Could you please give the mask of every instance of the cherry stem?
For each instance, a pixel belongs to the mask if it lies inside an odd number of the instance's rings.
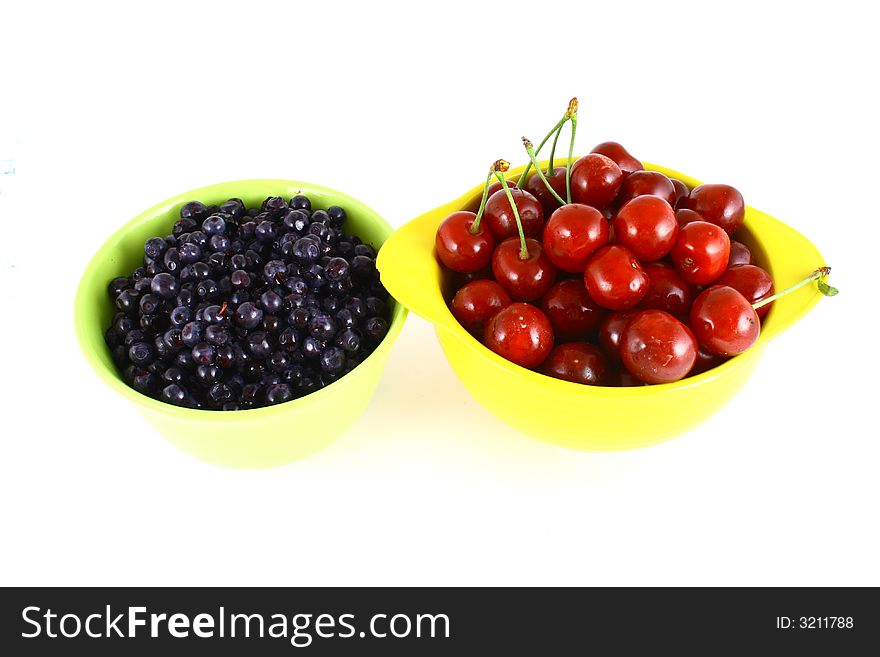
[[[550,177],[556,175],[554,168],[554,160],[557,143],[562,130],[562,124],[557,130],[556,130],[552,144],[550,154],[546,176]],[[539,168],[536,162],[534,164],[537,170]]]
[[[802,287],[815,280],[819,280],[818,290],[826,296],[833,296],[837,294],[838,290],[824,282],[822,279],[830,274],[831,267],[823,266],[813,272],[810,276],[780,292],[752,304],[752,308],[756,310]]]
[[[560,120],[547,134],[540,143],[535,153],[539,153],[548,140],[555,134],[558,134],[562,127],[570,118],[568,112],[560,119]],[[525,168],[518,181],[516,187],[521,189],[525,183],[531,168],[532,164],[528,163]]]
[[[538,164],[532,142],[523,136],[522,140],[528,154],[531,162],[536,167],[536,173],[543,182],[548,190],[563,206],[566,202],[557,194],[548,181]]]
[[[577,123],[578,102],[576,98],[571,99],[567,112],[567,116],[569,116],[571,121],[571,134],[568,158],[566,169],[566,198],[568,203],[571,203],[571,191],[570,186],[571,170]]]
[[[530,257],[521,221],[515,201],[506,180],[497,170],[495,174],[497,178],[501,183],[502,187],[505,191],[507,197],[514,215],[519,234],[521,246],[519,257],[522,260],[526,260]]]
[[[469,232],[474,235],[479,232],[480,223],[486,206],[490,182],[495,172],[495,165],[493,165],[488,174],[485,184],[480,205],[474,221],[470,227]]]

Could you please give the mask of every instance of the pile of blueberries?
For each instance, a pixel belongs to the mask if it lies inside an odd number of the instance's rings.
[[[107,288],[118,309],[104,337],[127,384],[146,395],[180,406],[203,409],[234,410],[260,407],[299,398],[332,383],[360,364],[382,340],[388,331],[389,296],[379,281],[375,248],[342,230],[347,215],[341,206],[313,210],[309,198],[299,194],[288,201],[281,197],[268,197],[259,208],[248,208],[238,197],[211,207],[195,200],[184,205],[170,235],[146,240],[143,264],[128,277],[115,278]]]

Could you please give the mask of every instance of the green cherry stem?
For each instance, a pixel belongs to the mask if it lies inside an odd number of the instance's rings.
[[[486,180],[480,205],[474,221],[469,229],[470,233],[476,235],[479,231],[480,223],[486,206],[490,182],[495,172],[495,165],[493,165],[488,174]]]
[[[831,268],[824,266],[814,271],[810,276],[782,291],[752,304],[752,308],[756,310],[802,287],[815,280],[818,280],[818,288],[821,293],[826,296],[835,296],[839,291],[835,288],[825,283],[822,279],[830,274]]]
[[[518,210],[512,194],[506,180],[498,170],[494,173],[504,189],[514,215],[518,230],[520,239],[521,248],[519,256],[520,260],[527,260],[529,257],[529,253],[524,232]]]
[[[535,166],[536,173],[543,182],[548,190],[561,204],[565,205],[565,201],[561,198],[551,186],[538,164],[532,142],[525,137],[522,137],[522,140],[530,159],[531,164]]]
[[[566,115],[571,119],[571,134],[568,158],[566,169],[566,198],[568,203],[571,203],[571,191],[570,186],[571,170],[577,123],[578,102],[576,98],[572,98],[569,105]]]
[[[557,130],[556,130],[552,144],[550,153],[546,175],[549,177],[555,176],[554,163],[555,153],[557,145],[558,140],[562,130],[562,124]],[[539,166],[535,163],[536,170]]]
[[[558,134],[562,127],[570,118],[568,112],[567,112],[552,129],[547,134],[540,143],[535,153],[539,153],[548,140],[555,134]],[[525,183],[531,167],[531,163],[528,163],[525,168],[518,181],[516,187],[521,189]]]

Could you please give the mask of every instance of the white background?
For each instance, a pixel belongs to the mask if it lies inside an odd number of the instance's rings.
[[[878,130],[876,22],[861,9],[870,3],[736,3],[723,10],[708,3],[345,3],[188,3],[120,5],[17,3],[1,10],[0,201],[2,455],[0,465],[0,583],[153,585],[512,584],[878,585],[878,266]],[[343,438],[311,459],[275,470],[233,471],[204,464],[172,448],[88,369],[72,336],[72,296],[83,266],[106,237],[140,210],[181,191],[224,180],[277,176],[325,184],[364,199],[396,226],[474,185],[498,156],[521,162],[520,135],[540,139],[574,94],[581,99],[578,151],[613,138],[640,158],[740,188],[749,202],[810,236],[834,269],[831,281],[841,289],[768,349],[757,373],[732,403],[698,430],[658,447],[623,453],[572,453],[523,437],[481,409],[454,378],[427,323],[411,315],[369,410]]]

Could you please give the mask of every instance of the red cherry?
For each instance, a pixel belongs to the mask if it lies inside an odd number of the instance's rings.
[[[626,176],[636,171],[640,171],[644,169],[643,163],[633,157],[621,144],[611,141],[603,142],[594,147],[591,152],[600,154],[606,156],[616,163],[621,170],[624,176]]]
[[[622,206],[612,221],[616,242],[629,249],[639,260],[646,261],[656,260],[666,255],[675,243],[679,228],[675,213],[669,203],[655,196],[647,195],[636,197]]]
[[[441,223],[438,229],[435,241],[437,254],[442,263],[448,268],[458,272],[467,273],[476,272],[487,265],[491,260],[495,239],[482,222],[475,234],[470,231],[471,226],[476,218],[475,212],[459,211],[451,214]]]
[[[735,240],[731,240],[730,245],[730,254],[728,262],[728,268],[738,265],[745,264],[755,264],[754,258],[749,248],[741,242]]]
[[[740,192],[731,186],[722,184],[704,184],[695,188],[690,192],[687,202],[687,207],[699,213],[705,221],[721,226],[729,235],[734,233],[743,223],[745,214],[745,206],[743,198]]]
[[[500,190],[489,196],[485,209],[483,220],[497,241],[519,236],[515,217],[505,191]],[[523,231],[526,237],[537,237],[543,228],[544,216],[542,206],[534,196],[526,191],[518,189],[510,189],[511,193],[514,199],[522,224]]]
[[[617,387],[630,387],[647,386],[649,384],[639,379],[632,374],[624,367],[618,367],[612,374],[608,376],[609,385]]]
[[[731,286],[713,285],[698,295],[693,304],[690,314],[690,326],[700,345],[710,352],[722,356],[733,356],[744,352],[756,342],[760,333],[760,320],[748,300]]]
[[[562,340],[572,340],[583,339],[596,330],[606,311],[598,306],[588,294],[582,281],[577,279],[568,279],[556,283],[544,296],[541,301],[541,308],[550,320],[556,336]]]
[[[621,170],[615,162],[606,156],[596,153],[591,153],[578,159],[571,167],[570,182],[572,199],[576,202],[586,204],[601,209],[614,200],[620,188],[623,177]]]
[[[644,310],[635,315],[625,327],[621,336],[620,349],[621,358],[626,369],[636,377],[648,383],[657,384],[677,381],[685,377],[691,370],[695,362],[697,353],[697,343],[693,334],[687,326],[666,312],[658,310]]]
[[[690,192],[689,188],[681,181],[675,178],[670,178],[671,181],[675,190],[675,196],[673,206],[677,211],[685,202]]]
[[[513,303],[494,315],[487,324],[484,334],[484,342],[488,348],[515,364],[528,368],[535,368],[545,360],[553,348],[554,338],[551,323],[544,313],[534,306],[526,303]]]
[[[694,211],[686,208],[678,208],[675,213],[676,219],[680,228],[690,223],[697,221],[705,221],[700,214]]]
[[[650,195],[657,196],[665,200],[672,206],[675,204],[676,191],[670,179],[661,173],[652,171],[638,171],[626,177],[621,186],[618,199],[622,204],[641,195]]]
[[[594,254],[586,266],[584,277],[585,286],[592,299],[600,306],[614,310],[628,309],[637,305],[647,292],[649,280],[647,275],[634,255],[624,247],[616,245],[604,247]]]
[[[679,230],[679,234],[670,254],[673,263],[676,269],[687,282],[697,285],[704,285],[712,282],[724,272],[729,258],[729,237],[719,226],[703,221],[697,221],[688,224]]]
[[[495,279],[516,301],[533,301],[544,295],[554,283],[556,276],[556,268],[547,256],[540,242],[533,239],[525,239],[529,256],[525,259],[521,259],[521,244],[519,238],[510,238],[500,243],[496,248],[492,258],[492,269]]]
[[[709,352],[701,346],[698,348],[696,361],[690,374],[691,376],[713,369],[727,360],[728,358]]]
[[[694,297],[694,288],[680,276],[671,265],[661,262],[643,263],[643,267],[649,278],[649,289],[638,306],[643,309],[657,309],[665,311],[675,316],[682,317],[686,315],[690,308]]]
[[[582,273],[588,260],[597,249],[607,244],[609,239],[609,225],[601,212],[590,206],[581,204],[568,204],[559,208],[551,215],[544,228],[542,241],[548,257],[558,268],[570,273]]]
[[[586,385],[604,385],[608,366],[606,356],[596,346],[583,342],[568,342],[557,346],[553,349],[541,369],[541,373],[555,378]]]
[[[451,304],[452,313],[463,327],[472,333],[481,335],[487,321],[499,311],[511,303],[511,299],[508,293],[497,282],[490,280],[475,280],[463,286],[455,295]]]
[[[635,310],[627,311],[616,311],[609,314],[600,322],[598,337],[600,343],[612,359],[620,360],[620,336],[627,324],[639,311]]]
[[[555,210],[561,206],[558,200],[550,193],[545,184],[537,174],[532,174],[525,185],[525,189],[535,197],[539,201],[542,206],[545,217],[550,216]],[[548,175],[545,171],[545,176],[551,187],[563,200],[566,196],[566,167],[555,167],[553,170],[553,175]]]
[[[487,194],[487,198],[492,195],[496,192],[502,190],[502,184],[496,180],[489,185]],[[516,186],[518,181],[518,177],[507,180],[507,185],[512,191]]]
[[[774,284],[772,278],[768,272],[758,266],[746,264],[728,268],[714,283],[718,285],[725,285],[733,288],[745,297],[750,304],[754,304],[761,300],[774,294]],[[758,317],[763,319],[773,304],[772,302],[756,310]]]

